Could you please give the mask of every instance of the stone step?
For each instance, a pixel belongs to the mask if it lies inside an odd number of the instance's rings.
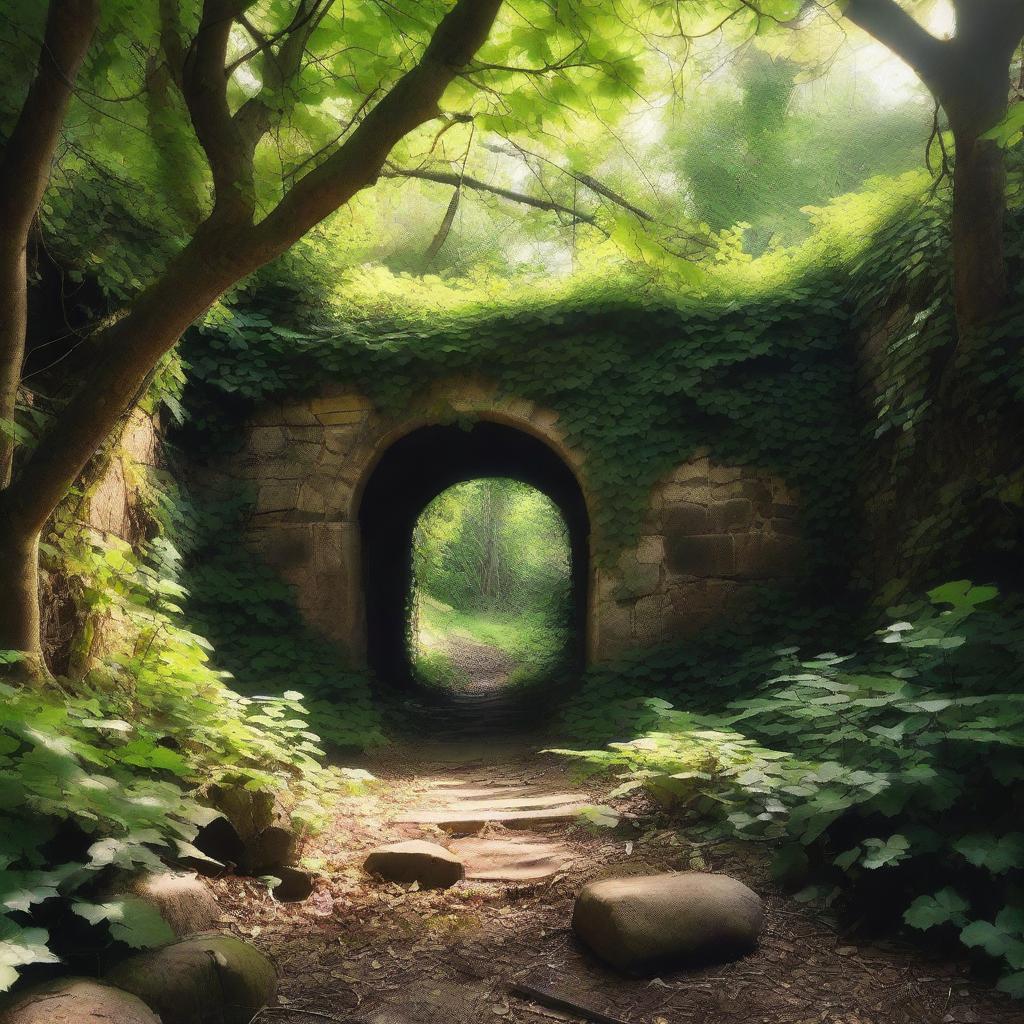
[[[425,795],[446,807],[458,802],[500,799],[511,797],[532,797],[544,795],[544,791],[537,787],[498,786],[469,788],[462,790],[450,789],[451,783],[445,783],[442,788],[429,790]]]
[[[396,823],[408,824],[435,825],[451,833],[465,835],[479,831],[487,823],[499,824],[509,828],[534,827],[538,825],[571,822],[589,804],[580,802],[556,807],[531,810],[491,810],[484,809],[473,811],[427,809],[409,812],[394,819]]]
[[[567,867],[573,858],[572,852],[563,844],[536,833],[519,833],[498,837],[469,837],[453,841],[449,848],[465,865],[467,879],[482,881],[504,881],[521,882],[538,881],[552,876]]]
[[[480,813],[495,810],[520,810],[550,807],[557,807],[567,804],[580,803],[583,798],[580,793],[569,793],[547,794],[542,793],[536,795],[514,796],[503,798],[489,798],[476,800],[468,799],[445,805],[437,809],[447,812],[473,812]]]

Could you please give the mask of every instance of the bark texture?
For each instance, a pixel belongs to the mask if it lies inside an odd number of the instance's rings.
[[[36,76],[32,82],[17,121],[0,157],[0,420],[13,420],[24,355],[27,324],[27,251],[29,235],[49,179],[50,169],[77,73],[87,53],[98,20],[99,0],[53,0],[50,6]],[[0,428],[0,489],[10,482],[15,442],[11,433]]]

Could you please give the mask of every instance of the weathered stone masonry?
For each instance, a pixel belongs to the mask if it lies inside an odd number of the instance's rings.
[[[500,396],[495,386],[480,381],[454,380],[430,387],[397,416],[383,415],[367,397],[340,389],[326,390],[317,397],[265,407],[247,423],[242,451],[212,469],[211,478],[235,487],[239,482],[255,488],[256,504],[245,540],[296,589],[298,604],[308,622],[347,651],[353,664],[360,664],[365,654],[365,620],[362,593],[358,502],[379,458],[395,440],[421,427],[462,417],[493,421],[524,431],[550,446],[576,475],[593,522],[596,499],[587,481],[587,452],[570,445],[558,427],[558,410],[540,408],[528,401]],[[639,540],[610,567],[588,566],[587,650],[590,661],[604,660],[627,649],[677,639],[742,612],[743,598],[754,584],[793,577],[801,572],[802,550],[798,526],[798,500],[783,481],[755,467],[719,465],[700,452],[678,466],[652,489]]]

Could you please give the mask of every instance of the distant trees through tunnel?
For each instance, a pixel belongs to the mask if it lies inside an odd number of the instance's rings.
[[[571,642],[571,557],[567,526],[553,501],[536,488],[506,477],[487,477],[456,484],[433,499],[420,515],[414,528],[412,556],[413,582],[409,605],[408,639],[414,676],[421,684],[448,690],[482,692],[523,687],[548,680],[564,669]]]
[[[367,482],[360,505],[368,662],[382,682],[399,687],[517,686],[575,674],[583,667],[586,647],[589,564],[589,524],[585,500],[573,473],[551,446],[524,432],[500,423],[481,420],[470,425],[426,426],[402,437],[385,451]]]

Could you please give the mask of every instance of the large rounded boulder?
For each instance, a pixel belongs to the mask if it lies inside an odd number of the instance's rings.
[[[137,996],[159,1015],[163,1024],[248,1024],[259,1009],[274,1000],[277,984],[277,972],[272,962],[255,947],[231,935],[209,935],[195,937],[131,957],[118,964],[107,973],[105,980]]]
[[[624,971],[638,972],[673,964],[684,965],[733,959],[755,948],[763,920],[762,900],[742,882],[724,875],[688,872],[628,877],[608,878],[586,884],[577,897],[571,925],[579,938],[604,961]]]
[[[0,1024],[116,1024],[161,1024],[160,1018],[141,1000],[132,994],[91,979],[71,977],[32,987],[21,992],[0,1006]]]

